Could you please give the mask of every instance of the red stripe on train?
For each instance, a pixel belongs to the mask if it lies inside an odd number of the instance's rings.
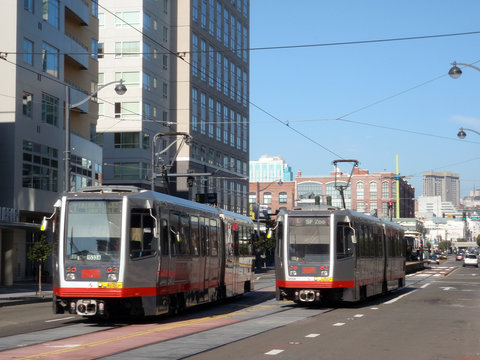
[[[140,297],[145,296],[152,296],[172,294],[180,292],[183,292],[199,290],[203,290],[203,287],[198,284],[179,284],[175,285],[158,287],[148,287],[126,288],[70,288],[54,287],[53,291],[56,296],[61,297],[92,297],[115,298]],[[217,281],[212,281],[208,283],[208,288],[217,287],[220,283]]]
[[[313,289],[318,288],[337,288],[354,287],[354,280],[334,281],[295,281],[277,280],[276,283],[277,287],[288,288],[309,288]]]

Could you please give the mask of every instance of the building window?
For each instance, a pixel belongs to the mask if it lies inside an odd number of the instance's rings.
[[[165,55],[163,55],[163,59],[162,66],[163,70],[167,70],[168,68],[168,55],[163,54]]]
[[[164,82],[162,86],[162,97],[165,99],[169,98],[168,97],[168,84]]]
[[[358,212],[365,213],[365,204],[362,200],[361,202],[357,202],[357,210]]]
[[[370,199],[377,199],[377,184],[376,182],[372,182],[371,184],[370,182]]]
[[[115,75],[115,81],[120,82],[118,81],[123,80],[124,84],[127,88],[135,88],[140,87],[140,72],[136,71],[138,72],[116,72]]]
[[[271,204],[272,202],[272,194],[269,192],[267,192],[263,194],[263,204]]]
[[[140,12],[138,11],[134,11],[132,12],[116,12],[115,15],[115,27],[123,27],[128,28],[131,26],[139,28],[140,26]]]
[[[376,201],[374,202],[370,202],[370,214],[376,216],[377,216],[377,203]]]
[[[23,61],[28,64],[33,65],[33,42],[25,38],[24,37],[23,46],[23,50],[24,52],[23,57]]]
[[[140,148],[140,133],[138,132],[124,132],[122,133],[114,133],[114,147],[117,148]]]
[[[32,13],[34,12],[34,0],[24,0],[24,9]]]
[[[59,27],[59,0],[43,0],[43,12],[42,16],[44,20],[58,29]]]
[[[99,13],[98,16],[99,28],[104,28],[105,26],[105,18],[104,13]]]
[[[163,40],[164,42],[168,42],[168,28],[164,26],[163,27],[163,33],[162,31],[163,36]]]
[[[115,45],[115,56],[116,58],[127,57],[137,57],[139,56],[140,48],[140,42],[138,41],[131,41],[129,42],[116,42]]]
[[[256,203],[256,193],[249,193],[249,202],[250,204],[255,203]]]
[[[357,199],[359,200],[363,200],[364,198],[364,183],[362,182],[357,182],[356,187]]]
[[[322,194],[322,184],[310,182],[305,182],[303,183],[299,183],[297,189],[297,194],[299,199],[314,199],[316,195],[317,196],[321,196]]]
[[[98,58],[101,59],[99,58],[104,58],[104,43],[97,43],[98,51]]]
[[[127,162],[123,163],[114,163],[114,179],[132,180],[143,179],[147,179],[148,167],[146,164],[139,162]]]
[[[58,77],[59,65],[59,50],[52,46],[46,43],[42,43],[42,67],[43,71],[53,76]]]
[[[281,192],[279,195],[279,202],[280,204],[284,204],[287,203],[288,197],[286,192]]]
[[[115,118],[130,119],[136,119],[140,117],[140,103],[138,102],[124,102],[120,103],[115,103]]]
[[[33,95],[29,93],[25,92],[23,92],[22,105],[22,111],[25,116],[32,118],[33,108]]]
[[[382,182],[382,199],[388,199],[389,197],[389,186],[388,182]]]
[[[97,1],[92,1],[91,4],[91,12],[92,16],[96,17],[97,19],[98,17],[98,5]]]
[[[396,198],[397,194],[397,185],[396,187],[397,183],[396,181],[394,182],[392,182],[391,186],[392,194],[392,198]]]
[[[97,40],[95,39],[91,39],[91,58],[97,60],[99,56],[99,45]]]
[[[50,124],[58,127],[58,106],[59,102],[58,98],[53,97],[42,92],[42,122]]]
[[[32,188],[55,192],[58,192],[58,150],[45,145],[43,145],[24,140],[23,143],[22,186],[26,188]]]

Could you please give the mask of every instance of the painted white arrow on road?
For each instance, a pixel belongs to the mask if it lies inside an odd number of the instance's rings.
[[[448,290],[457,289],[455,287],[439,287],[445,291],[450,291]]]

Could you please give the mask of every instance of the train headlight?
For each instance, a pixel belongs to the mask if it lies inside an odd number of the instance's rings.
[[[66,278],[66,280],[75,280],[75,274],[73,273],[67,273]]]
[[[108,281],[117,281],[117,274],[111,273],[107,276]]]
[[[297,272],[295,271],[290,271],[290,276],[296,276],[297,274]]]
[[[327,277],[328,275],[328,271],[327,270],[323,270],[322,272],[321,270],[321,276],[323,277]]]

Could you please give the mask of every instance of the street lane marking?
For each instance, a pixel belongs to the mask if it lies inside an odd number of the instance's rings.
[[[270,351],[265,353],[265,355],[277,355],[285,350],[275,349],[274,349]]]
[[[333,324],[333,326],[342,326],[346,324],[344,323],[337,323]]]
[[[364,316],[364,314],[357,314],[353,316],[356,318],[360,318]]]
[[[307,335],[304,337],[310,338],[314,338],[319,336],[321,334],[317,334],[314,333]]]
[[[47,323],[52,322],[60,321],[69,319],[73,319],[75,317],[71,316],[69,317],[68,317],[57,319],[46,320],[45,322]]]
[[[431,284],[432,283],[427,283],[423,285],[419,288],[425,289],[423,288],[425,288]]]
[[[383,303],[384,304],[391,304],[410,294],[416,292],[414,291],[418,291],[416,289],[404,294],[393,299]]]

